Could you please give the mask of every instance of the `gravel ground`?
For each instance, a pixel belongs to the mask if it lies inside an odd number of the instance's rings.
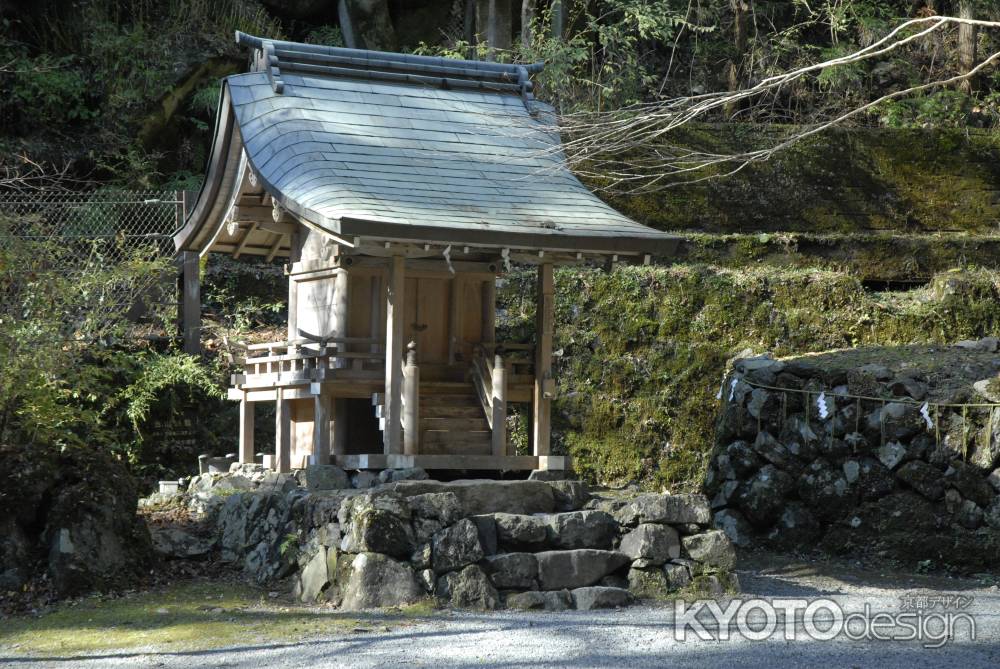
[[[0,666],[9,667],[261,667],[281,669],[299,666],[369,668],[400,666],[436,667],[662,667],[846,667],[906,668],[954,666],[970,669],[1000,666],[1000,591],[982,581],[927,577],[896,573],[882,573],[825,564],[790,563],[763,555],[744,560],[740,576],[745,598],[831,598],[849,612],[863,610],[867,603],[873,611],[899,612],[902,597],[925,595],[959,595],[973,598],[965,611],[976,619],[976,639],[971,641],[965,627],[959,625],[955,638],[936,650],[925,648],[922,642],[836,639],[832,641],[786,640],[780,632],[768,640],[755,642],[737,638],[723,641],[675,640],[674,605],[640,606],[613,611],[548,613],[442,613],[383,633],[374,618],[371,625],[354,633],[298,643],[272,644],[189,652],[122,651],[84,657],[46,658],[0,657]],[[801,636],[801,620],[794,626]],[[937,612],[956,612],[938,607]]]

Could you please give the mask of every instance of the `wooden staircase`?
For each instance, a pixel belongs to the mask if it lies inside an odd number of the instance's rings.
[[[488,455],[492,452],[490,427],[484,415],[481,403],[470,382],[427,382],[420,385],[420,452],[428,454],[439,454]]]
[[[490,455],[492,451],[492,434],[480,400],[471,382],[463,379],[467,370],[453,366],[428,366],[421,368],[419,410],[420,428],[419,453],[429,455]],[[379,393],[372,396],[381,431],[385,428],[384,409],[384,394]]]

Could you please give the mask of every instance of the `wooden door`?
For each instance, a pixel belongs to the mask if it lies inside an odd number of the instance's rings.
[[[447,364],[449,349],[449,327],[450,285],[452,280],[431,278],[406,278],[405,308],[406,316],[404,327],[406,342],[413,341],[417,343],[418,364]]]

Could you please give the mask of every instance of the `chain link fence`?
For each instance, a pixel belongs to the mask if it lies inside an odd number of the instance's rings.
[[[183,225],[185,210],[184,191],[144,191],[103,189],[89,192],[49,191],[0,192],[0,253],[20,245],[46,257],[32,263],[30,273],[23,273],[16,267],[0,267],[7,274],[0,306],[0,313],[18,310],[32,282],[46,275],[62,274],[82,282],[97,271],[126,266],[163,267],[160,271],[134,271],[129,282],[107,286],[97,298],[92,291],[80,298],[91,308],[94,299],[108,316],[126,311],[130,320],[140,321],[154,313],[161,317],[176,318],[176,272],[169,271],[169,260],[174,254],[173,234]],[[74,314],[66,313],[67,319],[75,318]]]

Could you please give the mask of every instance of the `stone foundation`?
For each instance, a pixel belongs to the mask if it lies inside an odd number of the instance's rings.
[[[350,478],[335,467],[311,468],[293,477],[262,473],[244,464],[228,476],[207,475],[193,481],[191,497],[214,517],[219,555],[261,583],[287,578],[296,597],[304,602],[329,602],[348,610],[402,605],[433,597],[445,604],[461,608],[586,609],[624,606],[639,598],[661,598],[685,588],[714,596],[736,588],[734,548],[724,533],[710,528],[711,514],[707,499],[699,495],[670,496],[650,494],[618,499],[591,493],[580,481],[510,481],[478,480],[443,482],[424,479],[419,471],[383,472],[379,486],[364,489],[341,487]]]
[[[989,408],[937,407],[936,402],[987,403],[991,400],[953,384],[947,397],[935,396],[934,380],[965,366],[977,374],[997,372],[996,339],[930,352],[930,358],[944,361],[945,373],[921,372],[915,355],[892,368],[878,364],[823,366],[823,357],[781,361],[759,358],[739,360],[724,387],[717,441],[705,487],[711,503],[715,523],[739,546],[762,545],[782,550],[819,548],[830,553],[887,557],[913,565],[985,570],[1000,568],[1000,412]],[[791,388],[801,392],[782,392],[773,388]],[[825,411],[819,406],[822,391]]]

